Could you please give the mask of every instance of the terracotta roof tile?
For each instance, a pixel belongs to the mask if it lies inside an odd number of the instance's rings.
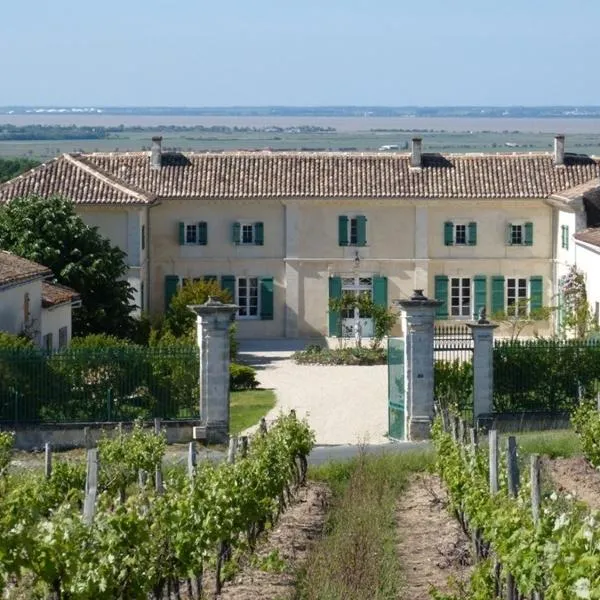
[[[600,247],[600,228],[589,228],[574,234],[575,239],[592,245]]]
[[[79,294],[73,289],[58,284],[54,284],[47,282],[42,282],[42,307],[47,308],[68,302],[72,302],[79,299]]]
[[[161,169],[152,169],[148,152],[64,155],[0,186],[0,202],[21,195],[36,193],[44,195],[60,193],[79,203],[115,204],[150,203],[156,198],[355,198],[546,198],[561,191],[578,186],[600,176],[599,162],[586,156],[565,155],[565,166],[554,167],[552,154],[423,155],[423,168],[411,169],[409,154],[275,152],[163,153]]]
[[[554,194],[553,193],[553,198],[569,202],[578,198],[591,194],[597,194],[600,190],[600,180],[598,176],[595,177],[586,182],[567,189]]]
[[[0,186],[0,202],[8,201],[14,198],[31,195],[36,195],[47,197],[54,195],[65,195],[77,203],[108,204],[133,204],[143,202],[134,191],[124,190],[116,186],[107,178],[88,169],[84,169],[68,156],[63,155],[37,167],[5,183]]]
[[[13,284],[26,281],[33,278],[42,278],[52,276],[51,270],[44,266],[32,261],[23,258],[6,251],[0,251],[0,285]]]

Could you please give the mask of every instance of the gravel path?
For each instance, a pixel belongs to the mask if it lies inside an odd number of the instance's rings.
[[[259,369],[257,374],[261,387],[275,389],[278,404],[267,416],[267,420],[276,418],[280,411],[287,412],[293,408],[302,419],[305,415],[316,434],[316,443],[320,445],[355,444],[365,442],[371,444],[385,444],[389,442],[386,436],[387,428],[387,369],[386,365],[370,366],[319,366],[297,365],[291,359],[292,350],[289,345],[283,349],[272,343],[268,346],[256,343],[252,345],[248,344],[241,347],[240,357]]]

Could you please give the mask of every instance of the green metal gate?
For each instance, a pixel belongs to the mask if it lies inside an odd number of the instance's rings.
[[[388,436],[393,439],[400,440],[405,440],[405,378],[404,374],[405,362],[405,343],[403,338],[388,338]]]

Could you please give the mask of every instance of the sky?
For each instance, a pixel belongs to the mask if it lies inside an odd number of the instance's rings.
[[[402,106],[407,105],[600,105],[599,46],[600,0],[212,0],[19,0],[3,2],[0,11],[0,105],[61,106],[255,106],[278,105],[301,106],[348,105]]]

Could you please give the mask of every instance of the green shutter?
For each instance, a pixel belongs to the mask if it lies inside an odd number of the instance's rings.
[[[232,243],[236,245],[240,244],[241,240],[241,226],[239,222],[235,222],[232,226]]]
[[[366,224],[367,220],[365,216],[360,215],[356,217],[357,223],[357,246],[366,246],[367,242],[366,233]]]
[[[507,223],[505,235],[506,237],[506,245],[512,245],[512,223]]]
[[[209,282],[214,281],[215,283],[218,279],[216,275],[204,275],[201,279],[205,282]]]
[[[348,246],[348,217],[343,215],[338,217],[338,234],[339,246]]]
[[[254,224],[255,244],[260,246],[264,245],[264,226],[263,222],[257,222]]]
[[[273,296],[274,290],[272,277],[260,278],[260,316],[261,320],[273,320],[273,306],[274,308]]]
[[[179,222],[179,245],[185,245],[185,223],[183,222]]]
[[[505,312],[505,280],[504,276],[492,276],[491,290],[492,302],[491,300],[492,315]]]
[[[533,223],[531,222],[526,222],[524,226],[525,232],[524,240],[524,244],[529,246],[533,245]]]
[[[569,243],[569,229],[567,225],[563,225],[562,227],[561,225],[562,243],[562,248],[567,249],[568,251]]]
[[[198,244],[201,245],[207,245],[207,223],[204,221],[202,221],[197,223],[198,231]]]
[[[341,336],[341,320],[339,311],[333,311],[329,308],[329,336]],[[340,277],[329,277],[329,300],[342,298],[342,281]]]
[[[444,243],[447,247],[453,245],[454,241],[454,224],[451,222],[444,222]]]
[[[441,302],[442,304],[436,308],[436,319],[448,319],[448,277],[444,275],[436,275],[434,289],[435,299]]]
[[[175,275],[165,275],[165,312],[167,312],[169,308],[171,301],[173,297],[177,292],[179,285],[179,276]]]
[[[373,278],[373,303],[378,306],[381,306],[387,308],[388,302],[387,277],[383,276],[377,276]]]
[[[478,275],[474,277],[474,319],[478,319],[481,309],[484,308],[487,310],[487,283],[486,276],[482,275]]]
[[[231,302],[235,302],[236,295],[235,292],[236,284],[236,280],[235,276],[231,275],[221,275],[221,288],[225,291],[229,292],[230,298],[231,298]]]
[[[477,223],[475,222],[470,222],[468,225],[468,244],[473,246],[477,244]]]
[[[530,309],[533,313],[533,311],[541,310],[543,307],[543,276],[532,276],[530,279]]]

